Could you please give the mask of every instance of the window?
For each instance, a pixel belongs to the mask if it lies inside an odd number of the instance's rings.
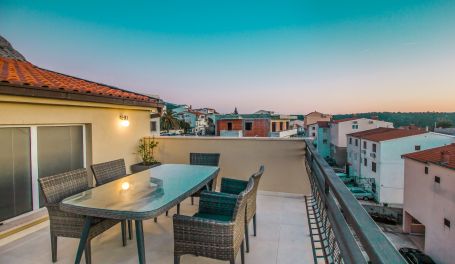
[[[252,130],[253,123],[251,122],[245,122],[245,130],[250,131]]]
[[[434,180],[436,183],[440,183],[440,177],[439,176],[435,176]]]
[[[421,150],[421,146],[420,145],[416,145],[415,147],[415,151],[420,151]]]
[[[232,122],[228,122],[227,125],[227,130],[230,131],[232,130]]]
[[[323,139],[323,144],[327,144],[328,142],[328,140],[327,139]]]
[[[312,130],[315,130],[315,127],[313,125]]]
[[[366,149],[367,149],[367,143],[365,140],[363,143],[363,148]]]
[[[376,150],[377,146],[374,142],[372,145],[372,150],[375,154],[377,150],[377,148]]]
[[[429,169],[426,165],[425,167],[425,174],[428,174],[429,173]]]
[[[376,172],[376,163],[374,162],[372,162],[372,171],[375,172]]]
[[[276,132],[276,122],[272,122],[272,132]]]
[[[151,121],[151,132],[157,132],[157,122],[155,121]]]
[[[444,226],[450,228],[450,220],[449,220],[446,218],[444,218]]]
[[[352,129],[358,129],[358,125],[357,124],[353,124],[352,127]]]
[[[283,122],[280,122],[280,131],[283,131]],[[314,128],[314,127],[313,126],[313,128]]]
[[[355,146],[358,146],[358,139],[355,139]]]
[[[315,137],[315,133],[312,133],[312,137]]]
[[[367,160],[368,159],[364,158],[364,166],[366,167],[368,164]]]
[[[352,138],[349,138],[349,144],[353,145],[352,144]]]

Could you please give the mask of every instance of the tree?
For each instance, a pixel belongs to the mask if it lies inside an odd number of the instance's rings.
[[[179,127],[184,130],[184,134],[187,134],[189,131],[191,127],[189,123],[184,120],[179,120]]]
[[[453,127],[453,123],[449,120],[439,120],[436,125],[437,128],[449,128]]]
[[[168,109],[163,114],[160,121],[161,126],[161,130],[169,132],[169,130],[174,129],[178,129],[180,128],[179,124],[179,120],[174,117],[173,112],[172,110]]]

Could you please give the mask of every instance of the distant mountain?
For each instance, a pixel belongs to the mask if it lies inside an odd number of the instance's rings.
[[[395,127],[405,126],[413,124],[420,127],[425,127],[434,128],[435,124],[440,121],[445,120],[451,121],[452,124],[455,124],[455,112],[370,112],[368,113],[346,114],[341,114],[333,115],[334,120],[352,117],[354,116],[361,117],[369,118],[376,117],[383,121],[393,122]]]
[[[12,45],[4,38],[0,35],[0,57],[2,57],[14,59],[22,61],[26,61],[25,57],[12,47]]]

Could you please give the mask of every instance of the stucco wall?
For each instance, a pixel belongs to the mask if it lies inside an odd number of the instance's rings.
[[[376,179],[378,194],[380,203],[386,203],[400,205],[403,203],[404,173],[404,162],[400,155],[415,152],[415,146],[418,145],[424,150],[449,144],[455,141],[455,137],[434,133],[427,133],[423,134],[385,141],[378,143],[366,140],[362,140],[361,144],[363,149],[363,142],[366,141],[368,147],[364,156],[368,161],[368,168],[362,167],[361,173],[363,177]],[[377,143],[377,149],[376,158],[371,157],[373,143]],[[371,162],[377,162],[377,171],[373,172],[371,169]]]
[[[331,143],[339,147],[347,147],[347,134],[368,130],[381,127],[386,127],[393,128],[393,123],[377,120],[371,119],[362,118],[354,120],[338,123],[336,124],[332,123],[330,127],[332,128],[330,132],[331,136]],[[357,126],[358,124],[358,129],[353,129],[352,126],[355,121]]]
[[[455,230],[453,226],[455,223],[455,171],[432,164],[427,165],[429,168],[429,174],[424,173],[425,164],[408,159],[405,159],[404,166],[405,175],[404,180],[405,185],[404,198],[404,211],[425,225],[425,253],[432,257],[438,263],[452,263],[455,258]],[[451,228],[444,227],[444,218],[448,219],[451,223]],[[407,231],[410,227],[406,226],[410,221],[404,220],[404,230]],[[440,176],[440,184],[434,181],[435,176]]]
[[[88,130],[87,137],[87,166],[93,163],[98,163],[124,157],[129,171],[129,165],[137,162],[138,158],[135,152],[138,141],[142,137],[151,135],[150,126],[150,109],[141,107],[132,107],[116,105],[89,103],[59,100],[8,96],[0,95],[0,125],[22,125],[85,124]],[[119,118],[120,114],[127,115],[130,123],[128,127],[121,126]]]
[[[261,164],[265,165],[265,173],[259,186],[260,190],[278,192],[301,194],[309,194],[310,192],[308,177],[306,172],[304,155],[305,153],[305,141],[296,139],[247,138],[194,137],[157,137],[159,144],[156,158],[163,163],[189,163],[189,152],[198,152],[221,153],[220,164],[220,176],[241,179],[248,179],[250,175],[257,171]]]

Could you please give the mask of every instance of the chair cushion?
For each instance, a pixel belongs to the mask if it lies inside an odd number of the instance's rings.
[[[201,213],[197,213],[193,216],[201,218],[214,220],[221,221],[229,222],[232,221],[232,217],[230,216],[215,214]]]

